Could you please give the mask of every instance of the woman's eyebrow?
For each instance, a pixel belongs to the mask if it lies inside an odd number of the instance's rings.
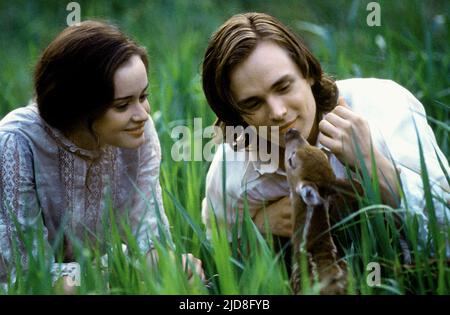
[[[247,98],[241,101],[237,102],[237,106],[240,107],[246,107],[247,104],[254,102],[259,100],[258,97],[253,96],[248,98]]]
[[[125,100],[133,97],[133,95],[128,95],[130,96],[126,96],[114,99],[114,101]],[[144,88],[140,94],[141,94],[146,91],[149,85],[149,81],[146,86]]]

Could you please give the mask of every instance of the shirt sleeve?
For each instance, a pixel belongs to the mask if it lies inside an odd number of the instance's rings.
[[[161,157],[161,151],[159,139],[153,121],[149,117],[145,130],[145,142],[139,150],[139,168],[137,182],[137,190],[130,215],[132,229],[142,253],[148,253],[153,247],[152,237],[157,237],[161,240],[164,236],[170,245],[174,245],[170,233],[168,220],[164,210],[162,198],[162,192],[159,180]]]
[[[219,145],[216,153],[208,171],[206,179],[205,197],[202,201],[202,220],[206,228],[206,234],[207,238],[211,238],[212,225],[215,221],[218,227],[225,227],[228,234],[228,238],[231,242],[231,233],[237,222],[240,227],[243,220],[243,212],[245,207],[248,208],[250,216],[253,217],[259,209],[261,209],[265,203],[264,198],[259,198],[257,191],[258,186],[257,181],[249,182],[244,185],[243,182],[244,175],[247,169],[247,163],[241,152],[235,152],[226,143]],[[239,238],[240,232],[240,228],[236,230]]]
[[[12,283],[16,281],[16,263],[20,264],[23,269],[27,271],[30,255],[37,256],[39,249],[39,240],[43,239],[44,252],[48,263],[51,264],[51,272],[55,281],[58,276],[58,269],[65,269],[65,264],[55,264],[54,259],[47,235],[47,230],[44,224],[36,192],[32,153],[27,141],[21,136],[13,133],[0,133],[0,258],[0,282],[5,282],[9,279]],[[56,269],[56,265],[61,267]]]
[[[440,227],[446,228],[450,217],[449,207],[450,201],[449,186],[444,173],[438,161],[438,156],[448,174],[449,172],[448,162],[438,145],[433,130],[427,122],[424,106],[408,90],[392,81],[387,81],[383,93],[389,98],[386,102],[389,107],[385,110],[391,118],[386,117],[379,125],[379,132],[382,136],[382,146],[387,157],[393,159],[400,172],[401,183],[404,196],[401,203],[401,208],[407,209],[417,215],[421,222],[419,232],[423,240],[427,240],[429,216],[425,201],[425,194],[422,180],[418,136],[424,153],[425,163],[429,177],[436,217]],[[448,247],[446,252],[450,253]]]

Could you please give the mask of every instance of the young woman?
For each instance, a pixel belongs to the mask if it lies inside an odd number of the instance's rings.
[[[236,143],[224,143],[219,146],[206,178],[206,194],[202,207],[203,218],[209,234],[211,227],[210,215],[214,214],[218,222],[226,225],[230,230],[237,217],[241,218],[245,199],[255,224],[264,232],[264,218],[267,217],[272,234],[288,238],[292,232],[289,189],[284,168],[284,135],[289,128],[296,128],[312,144],[326,149],[335,174],[339,177],[345,177],[345,164],[353,168],[360,167],[355,151],[355,143],[358,144],[371,176],[371,144],[373,148],[380,185],[392,194],[398,202],[391,202],[393,207],[404,207],[404,200],[408,200],[408,209],[416,214],[420,221],[421,236],[426,237],[427,215],[421,177],[416,126],[425,153],[427,166],[434,193],[449,202],[449,187],[438,161],[437,154],[448,172],[448,162],[438,146],[431,128],[427,123],[423,106],[410,92],[393,81],[374,79],[354,79],[335,81],[323,72],[319,62],[296,35],[274,18],[266,14],[248,13],[233,16],[214,33],[207,48],[203,64],[203,87],[208,103],[218,117],[218,125],[225,131],[226,127],[249,126],[274,126],[279,127],[279,134],[266,136],[258,134],[259,139],[279,139],[277,149],[270,154],[278,154],[279,163],[272,164],[263,163],[256,154],[244,155],[234,150]],[[436,214],[439,223],[444,224],[446,216],[450,217],[449,209],[441,202],[436,202]],[[400,198],[396,170],[400,175],[404,198]],[[226,188],[221,184],[226,170]]]
[[[132,230],[142,253],[149,256],[149,263],[153,262],[155,252],[152,240],[163,232],[170,238],[169,226],[162,202],[159,172],[161,158],[160,143],[150,114],[150,106],[148,100],[148,64],[146,51],[113,26],[94,21],[84,21],[81,25],[68,27],[56,37],[44,51],[37,64],[34,80],[36,103],[14,110],[0,121],[0,282],[5,281],[8,274],[13,280],[15,257],[19,256],[25,268],[29,259],[20,234],[29,235],[40,223],[44,224],[45,247],[63,248],[64,263],[75,262],[74,245],[79,244],[98,245],[105,241],[108,226],[105,220],[111,208],[114,212],[114,218],[119,227],[126,221]],[[190,254],[184,254],[183,262],[190,261],[188,268],[189,277],[195,272],[203,277],[201,262]],[[35,240],[32,251],[36,251],[39,241]]]

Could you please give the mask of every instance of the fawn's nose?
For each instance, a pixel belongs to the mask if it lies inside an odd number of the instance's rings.
[[[293,128],[291,128],[286,132],[285,136],[285,140],[286,144],[288,141],[294,140],[292,139],[298,139],[302,144],[304,141],[304,140],[300,133],[297,129]]]

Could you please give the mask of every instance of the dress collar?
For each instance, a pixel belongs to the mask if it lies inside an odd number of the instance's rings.
[[[75,144],[70,140],[59,130],[51,126],[47,123],[42,118],[39,114],[38,108],[36,103],[29,105],[32,109],[38,116],[45,131],[57,142],[59,146],[63,147],[66,150],[82,158],[91,160],[95,160],[99,158],[102,154],[103,150],[102,149],[94,150],[90,150],[84,149],[80,147]]]

